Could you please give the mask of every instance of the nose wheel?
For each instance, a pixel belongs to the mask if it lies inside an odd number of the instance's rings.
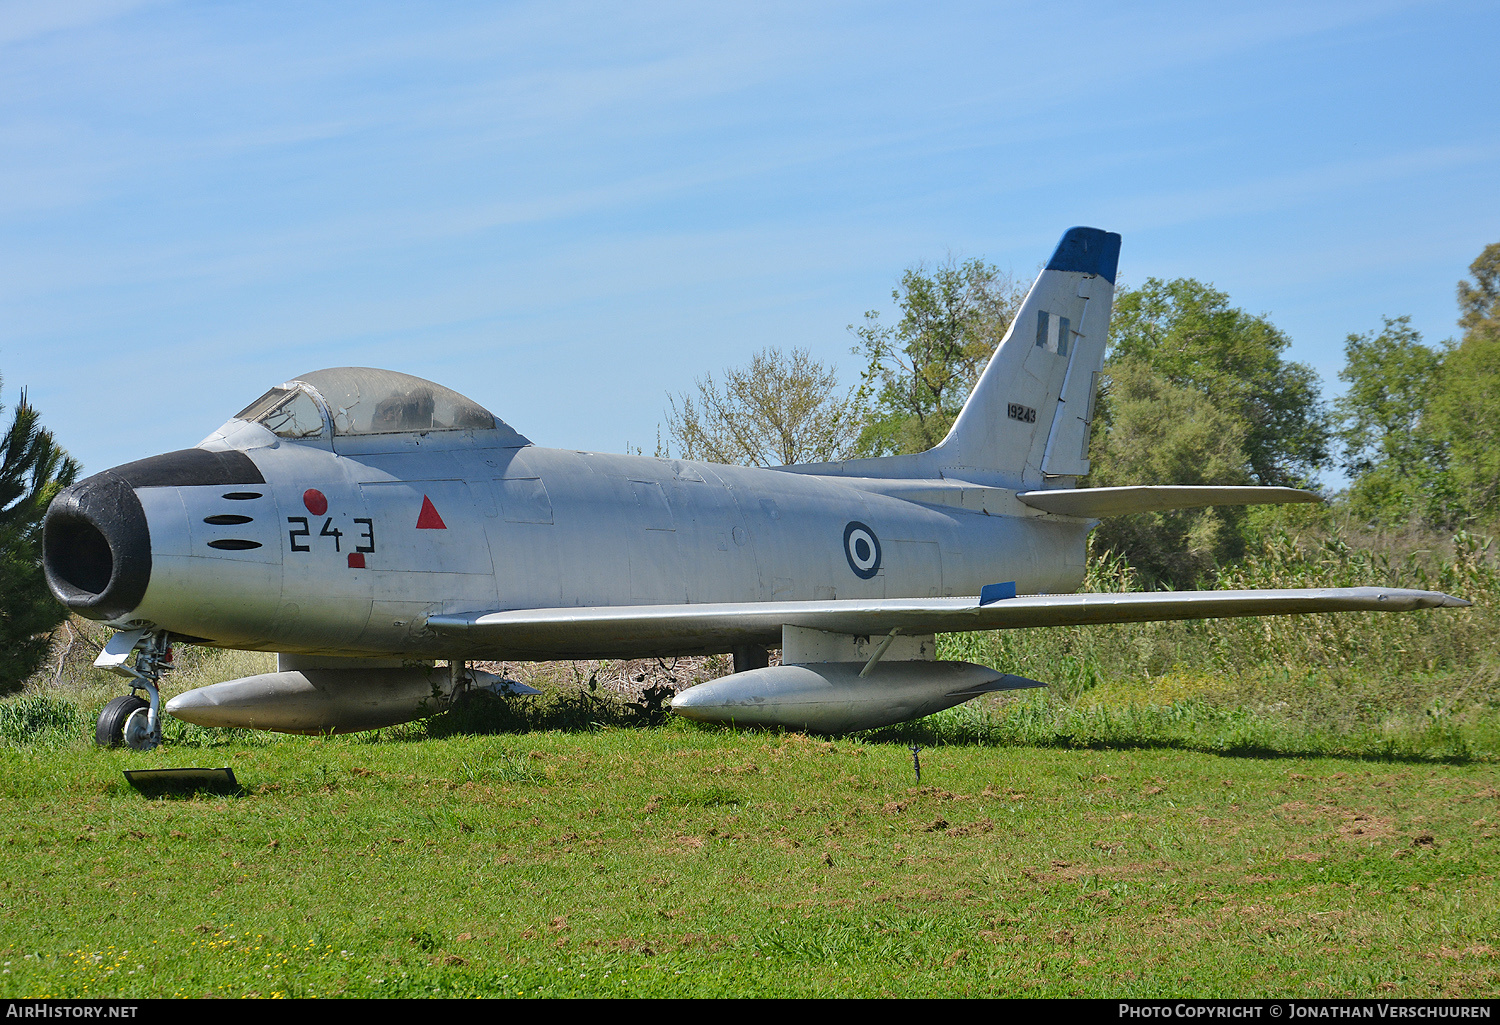
[[[172,651],[167,633],[144,630],[115,633],[95,663],[96,667],[103,668],[134,679],[134,692],[111,700],[100,713],[96,725],[96,743],[106,747],[126,747],[132,750],[149,751],[160,745],[162,706],[159,687],[160,676],[172,668]],[[133,651],[136,655],[135,665],[127,665],[126,660]],[[143,699],[138,692],[147,694]]]
[[[96,726],[96,744],[105,747],[118,747],[124,744],[138,750],[142,732],[149,732],[149,723],[141,721],[141,712],[149,719],[150,702],[133,693],[115,698],[106,705],[99,715]],[[135,729],[131,731],[138,744],[127,744],[127,725],[135,718]]]

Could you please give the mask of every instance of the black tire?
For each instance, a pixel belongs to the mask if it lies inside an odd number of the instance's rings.
[[[106,705],[98,717],[96,729],[96,744],[105,747],[118,747],[123,745],[125,724],[130,715],[138,710],[149,708],[149,702],[134,694],[114,698]]]

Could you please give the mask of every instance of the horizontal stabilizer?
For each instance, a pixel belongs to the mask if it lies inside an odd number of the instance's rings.
[[[1394,611],[1467,606],[1471,603],[1439,592],[1371,587],[1341,588],[1063,594],[1022,596],[981,606],[976,597],[723,603],[540,609],[437,615],[427,619],[427,627],[467,654],[520,659],[611,658],[697,653],[721,653],[752,644],[776,648],[787,625],[855,636],[872,636],[896,630],[907,635],[1018,628],[1349,611]]]
[[[1231,486],[1128,486],[1079,489],[1066,489],[1019,492],[1016,497],[1026,505],[1049,513],[1093,519],[1126,514],[1217,506],[1321,502],[1322,498],[1312,491],[1285,487]]]

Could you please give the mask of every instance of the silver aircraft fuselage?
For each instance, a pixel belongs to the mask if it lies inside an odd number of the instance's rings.
[[[256,424],[233,420],[199,447],[242,452],[265,482],[137,487],[151,541],[149,585],[120,627],[144,622],[178,635],[229,647],[304,654],[535,659],[689,653],[656,636],[598,651],[568,647],[498,649],[473,641],[460,650],[425,627],[429,616],[484,610],[935,597],[976,594],[988,582],[1013,580],[1021,593],[1070,593],[1081,583],[1088,519],[1040,514],[1002,490],[946,487],[945,482],[867,480],[686,461],[536,448],[504,429],[285,440]]]

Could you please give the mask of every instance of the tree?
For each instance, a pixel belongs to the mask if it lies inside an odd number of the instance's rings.
[[[1141,288],[1117,292],[1110,331],[1111,360],[1132,359],[1148,365],[1176,385],[1195,389],[1212,398],[1216,406],[1246,423],[1244,449],[1251,478],[1260,485],[1294,486],[1309,483],[1327,460],[1331,426],[1320,400],[1317,376],[1310,367],[1282,359],[1291,340],[1267,319],[1230,306],[1228,295],[1192,279],[1162,280],[1150,277]]]
[[[1350,387],[1335,403],[1337,435],[1343,447],[1344,468],[1352,480],[1348,502],[1358,517],[1403,522],[1415,515],[1437,522],[1447,518],[1441,508],[1447,492],[1442,477],[1443,447],[1432,438],[1425,418],[1443,362],[1443,353],[1423,344],[1419,333],[1410,327],[1410,317],[1386,318],[1383,332],[1348,336],[1345,347],[1346,365],[1339,375]]]
[[[1457,507],[1453,519],[1488,520],[1500,513],[1500,242],[1488,246],[1470,266],[1475,282],[1461,281],[1456,287],[1464,338],[1444,356],[1437,387],[1430,403],[1427,428],[1434,442],[1442,447],[1447,461],[1447,478],[1453,490]]]
[[[885,455],[925,451],[942,441],[988,361],[1009,328],[1026,290],[994,267],[977,259],[958,264],[950,260],[930,270],[921,265],[906,270],[891,297],[902,314],[894,326],[882,324],[878,310],[866,312],[863,326],[849,328],[860,341],[852,351],[865,359],[861,395],[873,408],[856,445],[861,455]]]
[[[847,456],[862,422],[854,396],[838,393],[835,370],[813,359],[805,349],[795,349],[788,355],[770,347],[753,356],[749,366],[725,370],[722,388],[710,374],[696,380],[697,400],[685,393],[669,400],[668,425],[670,437],[684,458],[757,466],[773,466],[834,460]]]
[[[1151,279],[1140,288],[1117,291],[1111,322],[1109,348],[1092,428],[1089,475],[1079,486],[1306,484],[1326,460],[1330,428],[1313,370],[1281,358],[1290,340],[1265,317],[1255,317],[1229,305],[1228,295],[1193,279]],[[1114,517],[1099,526],[1094,547],[1122,555],[1152,583],[1180,588],[1194,586],[1243,553],[1250,527],[1244,508],[1224,507]]]
[[[1470,266],[1470,271],[1475,277],[1475,283],[1460,281],[1457,287],[1460,316],[1459,324],[1470,335],[1477,331],[1493,334],[1500,326],[1500,243],[1493,243],[1486,247]]]
[[[23,390],[8,429],[0,440],[0,693],[16,692],[44,661],[50,642],[49,632],[65,619],[67,613],[48,590],[41,564],[41,524],[48,505],[56,493],[76,480],[80,467],[55,443],[51,432],[41,428],[39,414],[28,402]]]
[[[1244,445],[1249,426],[1242,417],[1223,409],[1203,390],[1177,384],[1138,359],[1124,358],[1111,361],[1107,398],[1097,403],[1088,487],[1159,483],[1191,485],[1242,485],[1250,482]],[[1110,550],[1124,557],[1149,585],[1188,588],[1213,575],[1219,566],[1243,555],[1242,508],[1228,507],[1221,509],[1196,509],[1113,517],[1103,521],[1094,534],[1095,550]]]

